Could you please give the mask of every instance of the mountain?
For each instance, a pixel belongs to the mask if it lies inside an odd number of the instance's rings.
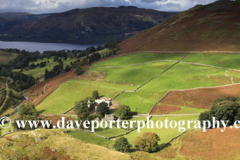
[[[0,13],[0,34],[3,34],[10,30],[23,24],[25,24],[37,19],[45,17],[52,14],[34,14],[18,12],[6,12],[4,13]]]
[[[240,8],[240,1],[217,1],[207,5],[198,5],[190,9],[170,18],[162,23],[159,24],[132,37],[126,40],[120,44],[121,54],[132,52],[141,51],[240,51],[240,31],[240,16],[239,12]]]
[[[14,28],[4,34],[0,35],[0,40],[30,41],[47,42],[57,42],[80,43],[103,43],[112,40],[124,40],[137,33],[143,30],[150,28],[159,23],[178,13],[170,12],[162,12],[154,10],[146,9],[142,9],[132,6],[128,7],[122,6],[117,8],[108,8],[100,7],[84,9],[76,9],[65,12],[52,15],[39,19],[33,21]]]

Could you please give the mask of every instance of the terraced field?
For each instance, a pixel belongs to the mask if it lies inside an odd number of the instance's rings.
[[[163,97],[169,90],[179,90],[203,87],[212,87],[236,83],[240,83],[240,72],[226,70],[222,68],[215,68],[207,66],[185,63],[183,62],[197,61],[197,57],[200,57],[199,62],[208,64],[209,65],[215,65],[213,62],[218,59],[226,66],[234,67],[237,65],[228,59],[229,54],[217,54],[210,53],[201,55],[197,54],[189,54],[179,63],[175,65],[158,77],[158,75],[182,58],[184,54],[142,53],[134,54],[117,57],[104,61],[95,64],[84,74],[66,82],[63,84],[40,104],[37,108],[45,113],[57,113],[61,114],[74,106],[74,102],[86,98],[87,96],[91,96],[93,90],[98,90],[103,96],[112,98],[122,91],[126,90],[116,98],[121,104],[129,105],[133,112],[144,113],[149,113],[155,103]],[[173,106],[166,103],[161,103],[164,105],[159,108],[157,112],[161,114],[165,114],[174,113],[178,114],[187,113],[200,113],[208,109],[213,100],[212,98],[209,102],[208,107],[203,108],[195,107],[196,102],[190,100],[191,105],[187,105],[183,103]],[[146,82],[153,77],[156,77],[137,90],[136,90],[139,86]],[[181,94],[174,98],[176,101],[181,98]],[[237,54],[230,54],[234,58],[238,58]],[[231,96],[230,91],[223,96]],[[203,57],[211,57],[208,59]],[[214,91],[210,93],[214,95]],[[199,105],[206,105],[204,104],[198,104]]]

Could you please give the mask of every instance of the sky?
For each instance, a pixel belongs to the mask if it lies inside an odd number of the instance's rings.
[[[45,13],[53,13],[62,12],[77,8],[101,7],[108,7],[129,6],[135,6],[141,8],[153,9],[163,11],[183,11],[195,6],[195,5],[199,4],[203,4],[203,5],[214,2],[216,0],[0,0],[1,5],[0,6],[0,12],[25,12],[38,14]]]

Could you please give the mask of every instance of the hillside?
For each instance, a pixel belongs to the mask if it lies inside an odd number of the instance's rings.
[[[95,145],[90,144],[83,141],[80,141],[71,137],[71,136],[59,131],[41,130],[37,130],[23,133],[20,132],[14,135],[7,136],[6,138],[1,138],[0,141],[1,146],[0,153],[0,158],[3,159],[60,159],[64,160],[79,159],[81,156],[81,159],[109,159],[113,157],[118,160],[125,160],[130,159],[129,155],[118,152],[102,147]]]
[[[6,12],[4,13],[0,13],[0,34],[4,34],[8,31],[23,24],[28,23],[34,20],[48,16],[50,14],[38,14],[40,15],[27,13],[17,12]]]
[[[240,2],[230,1],[218,1],[204,6],[202,5],[198,5],[190,9],[170,18],[162,23],[161,23],[130,38],[126,40],[120,44],[121,50],[121,54],[140,51],[235,51],[240,50],[239,39],[240,41],[240,33],[239,35],[240,23],[239,11],[240,9]]]
[[[174,15],[178,13],[163,12],[147,9],[141,9],[136,7],[132,7],[106,8],[100,7],[98,8],[76,9],[61,13],[48,16],[44,18],[38,19],[29,23],[24,24],[11,30],[0,36],[0,40],[30,41],[49,42],[57,42],[80,43],[104,43],[111,40],[124,40],[129,37],[143,30],[150,28]]]

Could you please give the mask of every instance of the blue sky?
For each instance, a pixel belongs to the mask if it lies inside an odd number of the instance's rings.
[[[206,4],[214,2],[214,0],[0,0],[1,5],[0,6],[0,12],[18,12],[41,13],[47,13],[62,12],[73,9],[78,8],[101,7],[116,7],[124,5],[125,6],[130,6],[128,5],[136,6],[140,8],[155,9],[155,10],[166,11],[183,11],[188,9],[198,4]]]

